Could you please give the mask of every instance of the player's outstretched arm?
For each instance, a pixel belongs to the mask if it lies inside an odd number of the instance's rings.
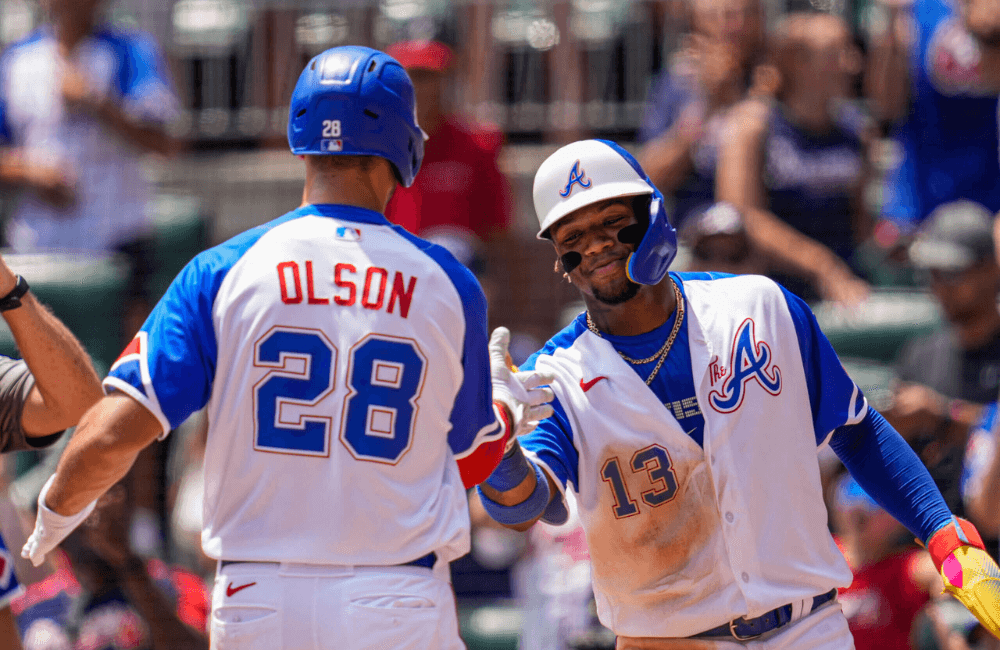
[[[22,550],[22,557],[28,558],[37,566],[41,564],[46,554],[53,549],[93,511],[97,499],[127,474],[140,451],[153,442],[162,432],[162,427],[154,415],[132,398],[120,392],[115,392],[101,399],[83,418],[60,460],[56,472],[45,485],[39,497],[39,506],[35,529]]]
[[[35,299],[29,290],[20,298],[21,306],[1,312],[36,383],[22,408],[21,423],[27,436],[42,436],[54,433],[76,424],[87,410],[102,397],[100,380],[85,349],[65,325]],[[8,294],[16,285],[18,279],[0,257],[0,296]]]

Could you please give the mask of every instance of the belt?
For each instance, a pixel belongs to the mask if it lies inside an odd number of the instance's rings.
[[[691,638],[731,636],[740,641],[752,640],[770,631],[781,627],[791,622],[793,607],[790,603],[752,619],[746,619],[742,617],[695,635]],[[836,598],[837,589],[833,589],[827,593],[814,597],[810,613],[826,603]]]
[[[426,555],[409,562],[397,566],[410,566],[421,567],[431,569],[435,564],[437,560],[437,556],[434,551]],[[222,560],[219,567],[224,567],[231,564],[248,563],[275,566],[279,566],[280,562],[262,561],[236,560]]]

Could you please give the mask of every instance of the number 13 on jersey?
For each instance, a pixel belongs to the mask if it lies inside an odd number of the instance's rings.
[[[272,368],[253,388],[254,428],[254,448],[260,451],[329,457],[330,434],[337,408],[324,402],[337,387],[338,377],[342,377],[348,391],[340,409],[339,438],[355,459],[396,465],[412,444],[413,429],[426,371],[426,359],[413,339],[371,333],[352,346],[341,373],[337,349],[321,330],[290,327],[274,327],[255,344],[254,366]]]

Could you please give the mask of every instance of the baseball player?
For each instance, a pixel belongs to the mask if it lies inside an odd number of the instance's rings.
[[[447,564],[470,550],[470,526],[465,489],[487,477],[500,459],[506,438],[550,412],[546,375],[514,375],[505,362],[508,332],[500,330],[487,342],[485,297],[472,275],[445,251],[388,223],[382,213],[396,185],[410,186],[422,162],[424,135],[415,119],[413,86],[399,62],[376,50],[353,46],[330,49],[310,60],[292,93],[288,133],[291,150],[306,160],[303,206],[200,254],[181,272],[103,383],[108,394],[85,418],[39,498],[37,526],[21,553],[36,563],[89,513],[95,499],[125,474],[138,452],[204,406],[208,417],[202,546],[218,562],[210,630],[213,648],[462,648]]]
[[[24,360],[17,360],[0,356],[0,453],[43,448],[55,443],[66,428],[75,425],[86,410],[100,399],[100,381],[84,348],[64,325],[34,298],[25,279],[13,273],[4,260],[0,257],[0,312],[11,331]],[[0,647],[16,649],[21,647],[16,625],[8,604],[22,591],[13,569],[15,563],[4,541],[0,536]]]
[[[676,237],[664,213],[662,197],[630,154],[609,141],[587,140],[564,146],[542,163],[534,181],[534,202],[540,223],[539,237],[551,240],[566,276],[581,293],[588,308],[523,365],[553,373],[554,413],[512,447],[479,491],[485,508],[498,522],[523,531],[539,519],[555,524],[565,519],[564,491],[575,493],[591,554],[599,620],[617,634],[618,649],[701,648],[853,648],[852,638],[835,594],[852,576],[828,529],[816,451],[829,444],[867,493],[925,542],[949,589],[995,631],[1000,630],[1000,572],[981,548],[981,540],[971,524],[953,518],[925,469],[900,436],[874,411],[844,370],[806,305],[766,277],[666,272],[676,250]]]

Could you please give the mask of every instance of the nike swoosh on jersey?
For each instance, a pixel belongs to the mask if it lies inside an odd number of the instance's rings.
[[[256,582],[248,583],[234,588],[232,582],[230,582],[226,590],[227,597],[231,597],[238,592],[252,586],[256,585]]]
[[[580,386],[583,392],[587,392],[598,382],[603,379],[607,379],[606,376],[599,376],[586,383],[581,377]]]

